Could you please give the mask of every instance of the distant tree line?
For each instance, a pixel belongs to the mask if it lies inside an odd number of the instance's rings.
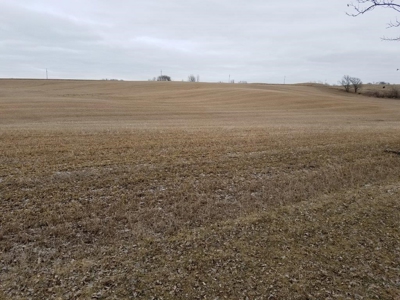
[[[350,75],[345,75],[339,82],[340,85],[343,86],[346,92],[350,92],[350,89],[353,88],[355,93],[357,93],[362,87],[362,83],[361,79],[354,77],[348,76]]]
[[[171,77],[166,75],[161,75],[157,77],[157,81],[171,81]]]
[[[149,79],[149,81],[172,81],[171,77],[167,75],[161,75],[157,77],[153,77],[152,79]],[[200,82],[200,77],[199,75],[195,76],[192,74],[188,76],[188,82]]]
[[[380,91],[375,87],[367,87],[363,94],[367,96],[379,98],[383,98],[400,99],[400,90],[398,86],[382,81],[374,83],[374,85],[382,86]],[[346,92],[350,92],[352,88],[356,94],[363,86],[362,81],[358,78],[345,75],[339,82],[340,85],[343,86]],[[389,88],[385,88],[388,86]],[[367,84],[370,85],[372,84]]]
[[[188,76],[188,82],[200,82],[200,78],[198,74],[196,78],[193,74],[192,74]]]

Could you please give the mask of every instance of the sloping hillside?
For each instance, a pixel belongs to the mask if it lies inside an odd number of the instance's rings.
[[[71,126],[89,126],[95,128],[124,127],[138,128],[157,127],[186,127],[233,126],[238,127],[295,124],[323,124],[337,125],[343,123],[357,123],[365,121],[391,121],[400,119],[400,102],[393,100],[381,100],[345,93],[338,89],[316,85],[217,84],[207,83],[159,82],[134,82],[42,80],[0,80],[0,122],[3,126],[42,127],[47,125],[63,128],[64,124]]]
[[[340,89],[316,85],[246,85],[137,82],[0,80],[0,299],[348,299],[396,299],[400,297],[400,172],[400,101],[378,99],[343,93]]]

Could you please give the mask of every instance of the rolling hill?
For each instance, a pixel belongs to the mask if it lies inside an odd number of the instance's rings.
[[[372,98],[346,93],[335,87],[305,84],[293,85],[88,81],[50,80],[4,80],[0,85],[0,299],[337,299],[398,299],[400,295],[400,101]]]

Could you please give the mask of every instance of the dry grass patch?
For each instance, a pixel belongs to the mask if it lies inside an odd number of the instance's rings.
[[[380,98],[399,99],[400,97],[400,86],[398,85],[392,85],[388,84],[390,85],[367,85],[363,88],[362,93],[364,95],[371,97]]]
[[[133,295],[148,298],[155,295],[168,299],[202,298],[267,299],[355,299],[359,298],[376,299],[395,299],[400,296],[399,275],[400,268],[399,229],[400,206],[393,196],[398,197],[400,192],[400,186],[396,184],[382,187],[371,186],[322,197],[290,206],[274,208],[265,213],[261,213],[241,219],[216,224],[203,229],[180,234],[166,242],[158,243],[144,244],[145,257],[140,259],[128,270],[136,273]],[[146,263],[140,262],[147,259]]]
[[[0,80],[0,299],[202,299],[396,299],[399,295],[399,237],[400,101],[380,100],[344,93],[337,89],[313,85],[248,85],[71,81]]]
[[[304,275],[294,266],[305,253],[322,251],[326,245],[313,243],[301,245],[293,240],[293,230],[325,230],[327,237],[332,230],[330,223],[319,223],[324,216],[314,211],[311,219],[301,213],[295,216],[294,203],[300,203],[306,208],[309,199],[321,200],[330,196],[332,207],[346,190],[354,190],[357,197],[361,186],[376,185],[398,180],[400,160],[397,155],[384,152],[387,148],[396,148],[400,141],[397,131],[356,131],[304,130],[286,128],[276,131],[262,129],[244,130],[163,131],[67,132],[6,132],[1,134],[2,150],[0,179],[2,217],[0,222],[1,270],[1,289],[8,298],[94,297],[124,297],[162,295],[170,298],[207,295],[226,295],[230,298],[241,294],[251,297],[265,293],[280,295],[328,295],[311,287],[319,268],[329,260],[319,255],[315,264],[303,265]],[[385,261],[371,254],[383,267],[392,268],[398,258],[398,246],[394,240],[399,235],[392,223],[393,231],[389,239],[394,247],[388,253]],[[263,220],[265,227],[273,226],[278,231],[263,238],[257,234],[248,231],[250,217]],[[330,242],[341,248],[359,241],[344,240],[339,233],[344,227],[336,227]],[[195,235],[202,231],[202,240],[197,244],[187,239],[191,246],[180,248],[187,235]],[[220,226],[230,220],[238,220],[228,225],[238,236],[217,231]],[[275,256],[287,256],[287,267],[271,266]],[[367,240],[373,239],[361,224],[357,222],[352,225]],[[252,258],[252,254],[273,259],[264,266]],[[388,218],[398,214],[398,205],[387,211],[387,205],[380,208],[388,213]],[[286,284],[293,279],[306,280],[295,289]],[[376,295],[382,295],[384,279],[377,279]],[[364,295],[369,294],[362,276],[358,292]],[[332,257],[332,266],[326,265],[326,272],[336,268],[336,258]],[[361,262],[348,259],[349,268],[357,267]],[[267,273],[262,285],[258,275],[262,269]],[[294,249],[296,256],[285,255],[290,249]],[[211,268],[224,266],[221,274]],[[283,241],[290,241],[288,248],[282,248]],[[397,193],[387,198],[394,203]],[[396,292],[396,284],[391,283],[391,292]],[[291,216],[278,216],[289,210]],[[296,216],[300,220],[298,225],[292,223]],[[164,276],[173,270],[168,279]],[[336,214],[331,208],[331,218]],[[271,248],[270,243],[279,243]]]

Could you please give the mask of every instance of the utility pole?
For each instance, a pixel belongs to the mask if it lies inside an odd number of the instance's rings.
[[[228,83],[231,83],[230,78],[230,73],[229,75],[229,79]]]
[[[286,81],[286,76],[284,76],[284,85]]]
[[[48,78],[48,69],[46,67],[46,81]]]

